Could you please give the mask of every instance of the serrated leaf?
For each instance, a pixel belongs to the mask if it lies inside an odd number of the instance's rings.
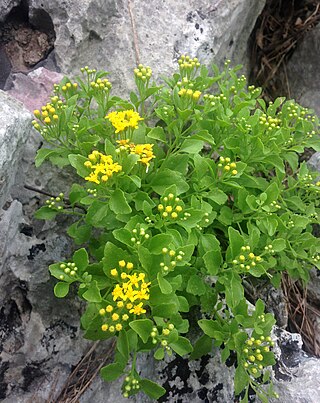
[[[112,194],[110,198],[109,205],[111,210],[116,214],[129,214],[133,211],[132,210],[127,201],[124,192],[120,189],[116,189]]]
[[[93,280],[90,284],[88,288],[82,295],[83,298],[88,301],[98,303],[102,301],[102,300],[99,288],[98,289],[97,281]]]
[[[151,238],[149,245],[149,251],[154,254],[158,254],[162,253],[162,249],[168,246],[172,240],[172,236],[169,234],[158,234]]]
[[[197,275],[192,275],[189,279],[187,285],[186,291],[191,294],[194,295],[200,295],[198,296],[205,294],[206,288],[204,283],[202,279]]]

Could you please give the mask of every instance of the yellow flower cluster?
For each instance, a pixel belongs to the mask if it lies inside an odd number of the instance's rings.
[[[96,90],[99,90],[107,92],[111,89],[112,86],[108,79],[101,79],[99,78],[94,81],[91,81],[90,84],[91,87]]]
[[[197,58],[193,58],[193,59],[188,56],[182,55],[178,61],[178,62],[180,69],[183,69],[192,70],[197,68],[200,67],[200,64]]]
[[[59,119],[58,113],[59,109],[63,108],[63,104],[62,100],[60,100],[58,96],[55,96],[51,98],[52,102],[45,105],[41,107],[41,111],[36,109],[33,112],[36,118],[40,120],[43,124],[49,125],[58,121]],[[35,120],[32,122],[34,127],[39,131],[40,127],[39,123]]]
[[[201,92],[197,90],[195,91],[194,91],[191,89],[189,89],[183,88],[179,90],[178,95],[181,97],[187,98],[191,99],[195,101],[198,101],[201,95]]]
[[[122,151],[122,150],[129,151],[131,155],[132,154],[136,154],[141,158],[137,161],[143,164],[145,164],[148,168],[150,165],[150,161],[155,157],[153,153],[153,144],[139,144],[135,145],[134,143],[129,143],[129,140],[117,140],[118,145],[119,143],[119,147],[118,149]]]
[[[175,250],[164,247],[162,250],[163,258],[163,262],[160,263],[160,267],[162,272],[166,274],[170,271],[174,270],[174,269],[179,262],[183,261],[183,256],[186,254],[182,251],[180,251],[176,252]]]
[[[223,169],[225,172],[229,172],[233,175],[237,175],[238,173],[238,171],[236,170],[237,164],[236,166],[236,162],[231,162],[231,160],[229,157],[223,158],[225,157],[220,157],[219,160],[218,167],[223,167]]]
[[[261,256],[256,256],[254,253],[250,252],[250,246],[246,245],[248,246],[242,246],[241,248],[241,252],[243,252],[239,255],[238,259],[233,260],[233,265],[238,266],[240,269],[248,271],[257,265],[257,263],[261,263],[263,260]]]
[[[88,156],[88,160],[84,163],[85,167],[89,168],[93,171],[86,178],[85,176],[85,180],[99,184],[102,182],[107,182],[112,175],[122,170],[122,166],[115,162],[113,160],[111,155],[105,155],[95,150]]]
[[[138,128],[138,122],[143,120],[142,116],[141,118],[139,114],[140,113],[133,111],[135,110],[127,110],[123,111],[118,111],[120,112],[115,111],[108,114],[106,117],[111,123],[115,128],[117,133],[121,132],[129,128],[134,128],[134,129]]]
[[[151,283],[145,281],[145,273],[138,273],[128,274],[129,271],[133,270],[134,266],[132,262],[127,262],[122,260],[118,262],[118,268],[110,269],[110,275],[119,280],[112,292],[112,296],[114,304],[107,305],[106,308],[101,308],[99,312],[101,316],[105,317],[105,322],[101,327],[102,330],[111,332],[120,331],[123,327],[123,322],[127,322],[130,318],[130,315],[140,315],[146,313],[146,309],[144,309],[144,301],[149,300],[149,287]]]
[[[142,66],[144,65],[140,64],[137,66],[139,67],[134,69],[134,73],[137,78],[142,80],[143,81],[147,81],[151,78],[152,72],[151,68],[147,66]]]
[[[272,341],[270,336],[264,337],[266,336],[261,336],[258,338],[251,337],[247,339],[245,348],[243,349],[244,359],[245,357],[244,367],[249,370],[252,374],[256,376],[260,376],[262,371],[264,367],[264,357],[263,353],[269,353],[270,349],[274,344]]]
[[[176,197],[171,193],[169,193],[168,196],[163,197],[160,204],[158,204],[157,208],[159,212],[163,218],[167,219],[167,218],[175,220],[181,216],[182,215],[183,207],[182,207],[180,198]]]

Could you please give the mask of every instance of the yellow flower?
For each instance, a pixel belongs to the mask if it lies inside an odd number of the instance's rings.
[[[107,324],[103,324],[101,327],[102,331],[107,331],[108,329],[108,325]]]
[[[139,113],[132,110],[124,110],[126,111],[113,112],[109,113],[106,117],[116,129],[115,133],[118,133],[123,131],[127,129],[128,128],[134,128],[134,129],[138,128],[138,122],[144,119],[140,117]]]
[[[135,314],[135,315],[139,315],[147,312],[146,311],[146,310],[142,308],[143,304],[142,302],[137,305],[134,305],[132,309],[128,312]]]
[[[122,171],[122,166],[115,162],[113,160],[111,155],[104,155],[96,150],[88,155],[88,161],[83,162],[85,166],[93,171],[86,178],[85,176],[85,180],[100,184],[102,180],[104,182],[108,181],[111,176],[115,173]]]
[[[117,331],[121,331],[122,330],[122,326],[119,322],[118,325],[117,323],[115,327]]]
[[[113,313],[111,317],[113,321],[117,321],[119,319],[119,315],[116,313],[114,313],[114,315]]]
[[[145,164],[149,168],[150,162],[155,157],[153,153],[153,144],[147,144],[149,143],[145,144],[138,144],[136,145],[132,144],[130,154],[135,154],[140,156],[140,159],[137,161],[143,164]]]
[[[110,272],[111,275],[113,276],[117,276],[118,274],[118,273],[117,269],[112,269]]]

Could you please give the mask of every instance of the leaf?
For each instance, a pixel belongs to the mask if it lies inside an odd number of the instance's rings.
[[[34,217],[37,219],[50,220],[54,219],[58,212],[46,206],[43,206],[35,212]]]
[[[129,358],[129,345],[127,336],[127,332],[125,330],[121,330],[117,339],[117,349],[120,353],[124,359],[125,362],[127,362]]]
[[[203,259],[206,267],[208,271],[208,274],[213,275],[217,275],[221,266],[222,262],[222,258],[220,248],[219,246],[219,249],[206,252],[203,256]]]
[[[68,294],[69,290],[69,284],[64,282],[59,282],[55,285],[54,289],[54,293],[56,297],[61,298],[65,297]]]
[[[153,177],[150,185],[155,192],[159,194],[163,194],[168,187],[175,184],[177,187],[177,195],[184,193],[189,189],[189,186],[185,180],[183,175],[176,171],[165,168],[158,171]]]
[[[206,197],[218,204],[221,205],[225,204],[228,199],[228,196],[223,191],[219,189],[215,189],[214,191],[211,191],[206,194]]]
[[[84,164],[88,159],[82,155],[70,154],[68,157],[70,163],[76,170],[78,175],[82,177],[87,177],[91,170],[84,166]]]
[[[199,326],[207,336],[214,339],[216,337],[216,333],[220,331],[221,331],[221,326],[216,322],[212,320],[206,319],[202,319],[198,321],[198,324]]]
[[[122,170],[127,174],[129,174],[133,168],[137,163],[137,162],[140,158],[141,157],[136,154],[130,154],[125,157],[123,162],[122,165]]]
[[[181,152],[185,152],[191,154],[198,154],[202,149],[204,145],[204,143],[202,140],[194,139],[185,139],[182,144],[179,151]]]
[[[225,282],[225,291],[226,301],[228,305],[230,308],[234,308],[241,300],[244,296],[244,290],[241,282],[241,278],[237,275],[235,273],[231,273],[231,275],[225,277],[226,281]]]
[[[116,214],[128,214],[132,212],[132,210],[127,201],[124,193],[121,189],[117,189],[111,194],[109,205],[111,210]]]
[[[86,269],[89,263],[88,253],[87,253],[86,249],[82,248],[78,250],[73,254],[73,261],[78,269],[82,272]]]
[[[148,138],[163,142],[165,142],[167,141],[166,136],[162,127],[158,126],[153,128],[147,133],[147,136]]]
[[[276,238],[272,243],[272,247],[275,252],[279,252],[285,249],[286,247],[286,242],[285,240],[281,238]]]
[[[183,356],[193,351],[193,348],[190,342],[187,338],[180,336],[179,336],[177,341],[173,342],[170,343],[170,346],[178,355]]]
[[[100,291],[97,285],[97,281],[95,279],[89,286],[87,291],[85,291],[82,295],[83,298],[88,301],[98,303],[102,301],[101,294],[100,296]]]
[[[149,245],[149,251],[154,254],[158,254],[162,253],[162,249],[165,247],[169,247],[168,246],[172,240],[172,236],[169,234],[158,234],[151,238]]]
[[[162,277],[161,273],[158,273],[157,276],[158,283],[162,293],[165,294],[170,294],[172,291],[172,287],[170,283],[164,278]]]
[[[140,381],[139,381],[142,391],[148,395],[151,399],[155,399],[155,400],[159,399],[162,395],[164,395],[166,391],[163,387],[158,384],[151,381],[147,379],[140,379]]]
[[[153,316],[157,316],[165,318],[168,317],[170,317],[178,312],[178,305],[173,302],[171,303],[163,303],[159,305],[155,306],[152,307],[152,310]]]
[[[235,395],[238,395],[245,389],[249,382],[249,376],[246,371],[243,367],[242,367],[241,362],[236,369],[235,374],[234,381],[234,385]]]
[[[48,149],[44,148],[42,148],[37,151],[35,159],[35,165],[37,168],[47,159],[49,155],[56,153],[56,150]]]
[[[101,368],[100,373],[101,377],[106,381],[113,381],[117,379],[123,374],[124,368],[120,363],[113,363]]]
[[[244,242],[243,238],[239,232],[240,231],[238,231],[231,227],[229,227],[228,230],[229,242],[230,242],[228,250],[229,248],[230,250],[231,256],[228,255],[228,258],[233,259],[238,256],[241,250],[241,248],[244,244]]]
[[[212,339],[208,335],[204,334],[197,340],[193,348],[193,350],[190,356],[190,360],[193,360],[198,359],[205,355],[210,353],[212,350]]]
[[[186,291],[191,294],[196,295],[201,295],[205,294],[206,288],[204,283],[202,279],[197,275],[192,275],[189,279],[187,285]]]
[[[130,321],[129,325],[138,335],[142,340],[145,344],[148,340],[153,327],[153,323],[151,320],[147,319],[138,319],[140,320]]]
[[[155,351],[154,356],[155,359],[158,360],[162,360],[164,357],[164,348],[162,347],[160,348],[159,348]]]

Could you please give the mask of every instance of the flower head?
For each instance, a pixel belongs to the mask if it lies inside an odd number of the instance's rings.
[[[115,111],[108,114],[106,117],[116,129],[116,133],[122,132],[128,128],[134,128],[134,129],[138,128],[138,122],[144,119],[140,117],[139,113],[134,111],[135,110],[126,110],[124,111],[118,111],[120,112]]]

